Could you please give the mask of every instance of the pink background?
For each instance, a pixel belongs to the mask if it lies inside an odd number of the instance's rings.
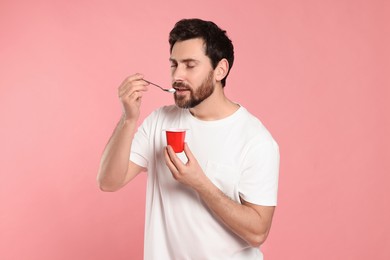
[[[279,202],[270,236],[263,248],[267,260],[360,259],[390,260],[389,210],[390,200],[390,115],[390,38],[390,1],[335,0],[329,1],[242,1],[233,4],[227,1],[131,1],[127,0],[87,1],[28,1],[0,0],[0,259],[56,260],[109,259],[141,259],[143,254],[143,234],[145,190],[145,174],[117,193],[99,192],[95,181],[101,153],[121,113],[116,88],[126,76],[141,71],[151,80],[166,85],[170,83],[167,35],[178,18],[197,17],[212,20],[227,30],[235,44],[236,60],[226,88],[227,95],[246,107],[263,121],[281,146],[281,162]],[[158,106],[172,103],[172,96],[151,87],[144,99],[142,118]]]

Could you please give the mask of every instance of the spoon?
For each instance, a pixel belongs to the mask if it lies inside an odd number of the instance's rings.
[[[160,86],[147,80],[143,79],[144,81],[159,88],[164,91],[171,93],[175,93],[176,90],[173,88],[167,89]]]

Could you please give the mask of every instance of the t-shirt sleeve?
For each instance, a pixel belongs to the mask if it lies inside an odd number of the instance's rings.
[[[133,138],[129,160],[140,166],[147,168],[150,160],[151,160],[151,147],[152,139],[151,133],[153,130],[153,123],[155,118],[158,111],[155,111],[149,115],[143,122],[139,127]]]
[[[133,139],[131,149],[130,156],[129,160],[142,167],[147,168],[148,164],[148,138],[146,134],[145,127],[144,125],[141,125],[138,129]]]
[[[239,186],[239,193],[242,199],[248,202],[259,205],[268,206],[276,206],[277,202],[278,181],[279,173],[279,164],[280,158],[278,145],[270,135],[269,136],[256,138],[252,140],[245,155],[245,162]]]

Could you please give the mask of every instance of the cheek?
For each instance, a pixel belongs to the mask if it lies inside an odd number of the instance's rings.
[[[202,85],[205,81],[211,80],[214,81],[214,75],[213,71],[210,71],[210,69],[200,69],[198,70],[193,72],[190,77],[191,77],[191,84],[193,84],[193,86],[198,86]]]

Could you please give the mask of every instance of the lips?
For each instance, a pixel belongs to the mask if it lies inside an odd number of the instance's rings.
[[[174,87],[175,90],[178,91],[188,91],[191,89],[185,88]]]
[[[188,91],[191,89],[187,86],[186,85],[186,84],[182,82],[174,82],[172,85],[173,88],[177,91]]]

